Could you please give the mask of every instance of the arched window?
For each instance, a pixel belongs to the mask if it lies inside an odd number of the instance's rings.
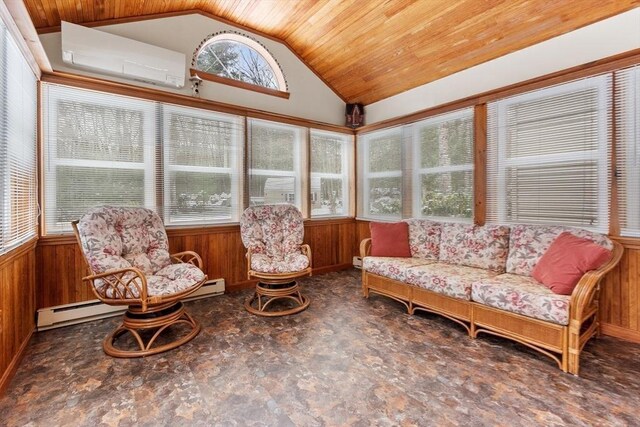
[[[195,52],[192,62],[192,67],[202,78],[207,79],[207,75],[220,77],[280,92],[288,92],[287,84],[283,73],[278,63],[266,48],[259,42],[247,36],[234,32],[223,32],[208,36],[199,46]]]

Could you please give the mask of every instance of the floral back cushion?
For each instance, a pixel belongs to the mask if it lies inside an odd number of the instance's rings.
[[[450,223],[443,223],[442,228],[440,250],[440,261],[448,263],[481,268],[498,272],[504,272],[509,246],[509,226],[491,225],[478,226],[470,224]]]
[[[433,260],[438,260],[439,258],[442,223],[424,219],[410,219],[405,221],[409,224],[409,244],[412,257]]]
[[[578,237],[590,240],[608,250],[613,250],[613,245],[610,239],[606,236],[602,234],[593,232],[587,230],[563,226],[555,226],[520,224],[511,226],[510,244],[509,253],[507,261],[507,273],[531,276],[534,268],[542,256],[548,249],[556,238],[563,232],[569,232]]]
[[[95,273],[101,273],[109,270],[130,267],[136,267],[146,274],[151,275],[170,264],[168,239],[162,221],[156,213],[148,209],[105,206],[90,209],[78,222],[78,229],[83,251],[89,263],[91,270]]]
[[[241,235],[244,246],[253,253],[266,255],[273,258],[283,258],[288,254],[300,252],[300,246],[303,242],[304,228],[302,214],[295,206],[287,204],[266,205],[247,208],[243,213],[240,221]]]

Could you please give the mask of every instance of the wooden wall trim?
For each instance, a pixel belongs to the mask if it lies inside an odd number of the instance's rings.
[[[191,68],[190,73],[191,76],[197,75],[204,80],[235,87],[260,93],[287,99],[290,97],[290,93],[253,84],[233,79],[220,76]]]
[[[35,330],[35,325],[32,330],[23,341],[18,351],[12,359],[9,365],[0,378],[0,398],[4,395],[23,358],[28,344]]]
[[[5,265],[24,255],[26,253],[34,249],[39,239],[35,237],[24,243],[18,247],[0,256],[0,269]]]
[[[609,236],[611,239],[616,241],[620,243],[624,246],[625,249],[629,249],[640,250],[640,238],[627,237],[613,236]]]
[[[474,111],[474,171],[473,169],[474,179],[473,183],[474,191],[474,223],[478,225],[484,225],[486,218],[486,175],[487,157],[486,153],[487,147],[487,108],[486,104],[480,104],[475,106]]]
[[[640,63],[640,48],[556,72],[478,94],[406,115],[363,126],[355,130],[357,135],[384,128],[407,124],[440,114],[475,105],[486,103],[507,97],[577,79],[613,71]]]
[[[41,80],[48,83],[57,84],[127,96],[154,101],[226,113],[257,118],[262,118],[276,122],[284,123],[353,135],[353,130],[345,126],[335,125],[302,118],[295,117],[244,107],[163,91],[156,89],[138,87],[133,85],[69,73],[54,72],[42,74]]]
[[[607,323],[601,323],[600,328],[602,334],[637,343],[640,343],[640,331],[638,331]]]

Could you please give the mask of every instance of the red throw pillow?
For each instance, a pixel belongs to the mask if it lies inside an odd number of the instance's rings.
[[[370,222],[371,242],[371,256],[398,257],[411,257],[409,242],[408,225],[406,222],[391,223]]]
[[[598,268],[611,258],[611,252],[587,239],[579,238],[568,232],[562,232],[554,241],[538,262],[532,273],[533,278],[550,288],[555,294],[570,295],[584,273]]]

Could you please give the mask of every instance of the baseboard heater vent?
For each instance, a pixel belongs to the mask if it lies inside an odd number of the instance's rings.
[[[353,266],[356,268],[361,269],[362,267],[362,258],[358,256],[354,256],[353,259]]]
[[[126,310],[126,306],[111,306],[103,303],[96,299],[82,302],[39,309],[37,313],[37,330],[41,331],[111,317],[122,314]],[[184,300],[190,301],[223,294],[225,290],[225,283],[224,279],[208,280],[200,289]]]

